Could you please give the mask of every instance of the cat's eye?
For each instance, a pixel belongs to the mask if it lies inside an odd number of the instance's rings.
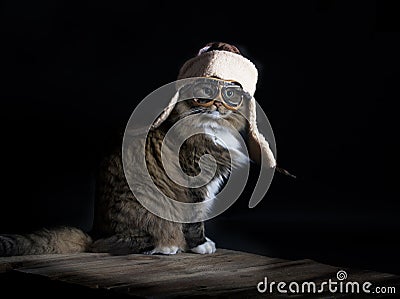
[[[227,90],[226,93],[225,92],[227,98],[230,98],[234,96],[234,91],[232,90]]]
[[[233,86],[229,87],[224,87],[222,90],[222,96],[225,102],[230,106],[234,107],[238,106],[242,103],[243,97],[243,90],[238,86]]]
[[[194,98],[201,99],[214,99],[218,92],[218,87],[217,85],[204,82],[200,82],[202,83],[195,84],[195,85],[193,88],[193,94]]]
[[[210,98],[213,94],[213,92],[211,88],[205,87],[203,90],[203,91],[206,96],[210,96]]]

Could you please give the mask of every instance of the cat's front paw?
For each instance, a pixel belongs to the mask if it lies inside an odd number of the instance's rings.
[[[172,255],[176,254],[182,250],[177,246],[160,246],[153,249],[154,250],[144,252],[144,254],[150,255],[157,254]]]
[[[206,242],[191,249],[192,252],[200,254],[210,254],[215,252],[216,251],[216,247],[214,242],[208,238],[206,236]]]

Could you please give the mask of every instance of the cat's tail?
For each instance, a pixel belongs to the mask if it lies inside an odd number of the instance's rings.
[[[68,227],[63,226],[51,229],[42,229],[32,233],[20,235],[16,234],[0,235],[0,256],[28,255],[45,254],[53,254],[58,253],[62,254],[84,252],[89,248],[92,242],[91,237],[78,228]]]

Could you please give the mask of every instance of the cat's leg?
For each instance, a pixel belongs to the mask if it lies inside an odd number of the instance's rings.
[[[128,254],[141,253],[154,247],[154,242],[152,237],[148,235],[128,234],[118,234],[107,237],[98,239],[90,246],[89,251],[92,252],[105,252],[110,253],[116,255],[124,255]]]
[[[172,222],[159,218],[149,213],[151,218],[156,217],[151,221],[148,222],[147,231],[154,239],[155,247],[151,250],[144,253],[148,254],[165,254],[169,255],[178,253],[185,250],[186,244],[184,236],[182,230],[182,224]]]
[[[216,252],[216,247],[214,242],[205,236],[204,231],[204,222],[198,223],[191,223],[183,224],[183,231],[187,245],[190,250],[195,253],[204,254],[210,254]]]

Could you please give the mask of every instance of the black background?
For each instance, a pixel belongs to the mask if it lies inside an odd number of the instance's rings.
[[[173,4],[162,1],[145,1],[136,5],[115,1],[2,1],[0,15],[1,45],[0,68],[1,76],[1,200],[0,232],[26,232],[44,226],[67,224],[89,230],[91,226],[95,169],[115,129],[125,125],[136,104],[154,89],[175,80],[180,66],[206,43],[212,41],[224,41],[238,46],[259,68],[260,74],[255,97],[269,117],[276,138],[279,164],[298,176],[296,180],[276,174],[266,198],[254,209],[247,208],[251,185],[231,209],[207,223],[209,236],[216,241],[218,247],[230,248],[285,258],[312,258],[326,263],[399,273],[399,159],[398,118],[399,82],[396,74],[399,69],[399,25],[395,8],[382,1],[378,4],[368,1],[276,1],[263,4],[246,1],[241,3],[201,1]]]

